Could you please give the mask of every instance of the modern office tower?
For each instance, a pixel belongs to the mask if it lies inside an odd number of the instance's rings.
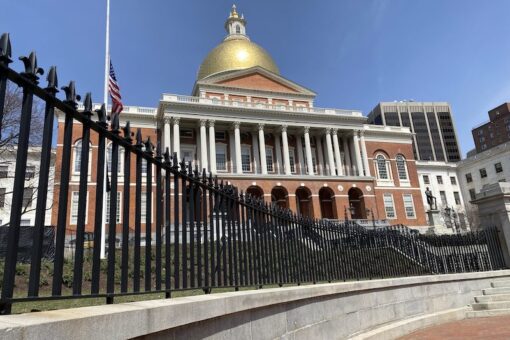
[[[429,102],[399,101],[397,102],[380,102],[369,114],[368,119],[368,123],[379,125],[392,126],[402,126],[409,127],[414,134],[413,141],[413,149],[416,160],[456,162],[461,160],[458,141],[452,117],[450,105],[446,102]]]

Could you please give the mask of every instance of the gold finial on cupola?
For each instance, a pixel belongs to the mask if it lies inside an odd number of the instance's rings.
[[[237,5],[233,4],[231,9],[229,18],[237,18],[239,17],[237,12],[236,10],[236,6]]]

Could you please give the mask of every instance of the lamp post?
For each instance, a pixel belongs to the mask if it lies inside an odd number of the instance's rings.
[[[457,215],[454,209],[447,206],[444,208],[445,214],[448,218],[448,226],[452,228],[454,233],[458,233],[459,232],[457,229],[456,219]],[[452,217],[453,219],[453,224],[452,221]]]
[[[355,214],[356,208],[354,206],[350,206],[349,208],[350,216],[351,214],[351,219],[354,220],[353,215]]]
[[[366,209],[367,216],[371,216],[372,220],[372,225],[374,230],[376,229],[376,225],[375,218],[373,211],[373,209]]]

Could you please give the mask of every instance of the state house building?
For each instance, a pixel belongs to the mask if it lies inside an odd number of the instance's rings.
[[[370,125],[360,111],[318,108],[314,106],[315,92],[282,76],[272,58],[263,48],[251,41],[246,32],[246,21],[233,7],[225,24],[227,35],[206,57],[200,67],[191,95],[163,94],[157,108],[126,107],[120,116],[122,125],[129,120],[132,127],[141,127],[144,136],[158,141],[181,159],[191,162],[244,191],[289,208],[302,215],[318,218],[341,219],[387,219],[391,225],[399,223],[418,227],[427,225],[413,152],[412,135],[408,127]],[[73,136],[74,142],[71,174],[68,228],[73,229],[77,219],[81,127],[77,126]],[[97,151],[97,136],[91,135],[92,148],[89,187],[95,186],[95,175]],[[92,231],[94,218],[95,189],[89,188],[87,229]],[[63,135],[63,117],[60,115],[56,169],[56,173],[60,173]],[[122,223],[119,203],[117,223]],[[142,195],[142,207],[147,198]],[[120,173],[125,165],[120,163]],[[122,184],[118,196],[122,196]]]

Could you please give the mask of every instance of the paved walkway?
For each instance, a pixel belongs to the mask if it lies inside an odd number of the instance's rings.
[[[488,339],[493,340],[506,339],[510,339],[510,315],[508,316],[503,316],[484,318],[465,319],[465,320],[447,323],[423,329],[410,334],[399,339],[401,340],[419,340],[472,339]]]

